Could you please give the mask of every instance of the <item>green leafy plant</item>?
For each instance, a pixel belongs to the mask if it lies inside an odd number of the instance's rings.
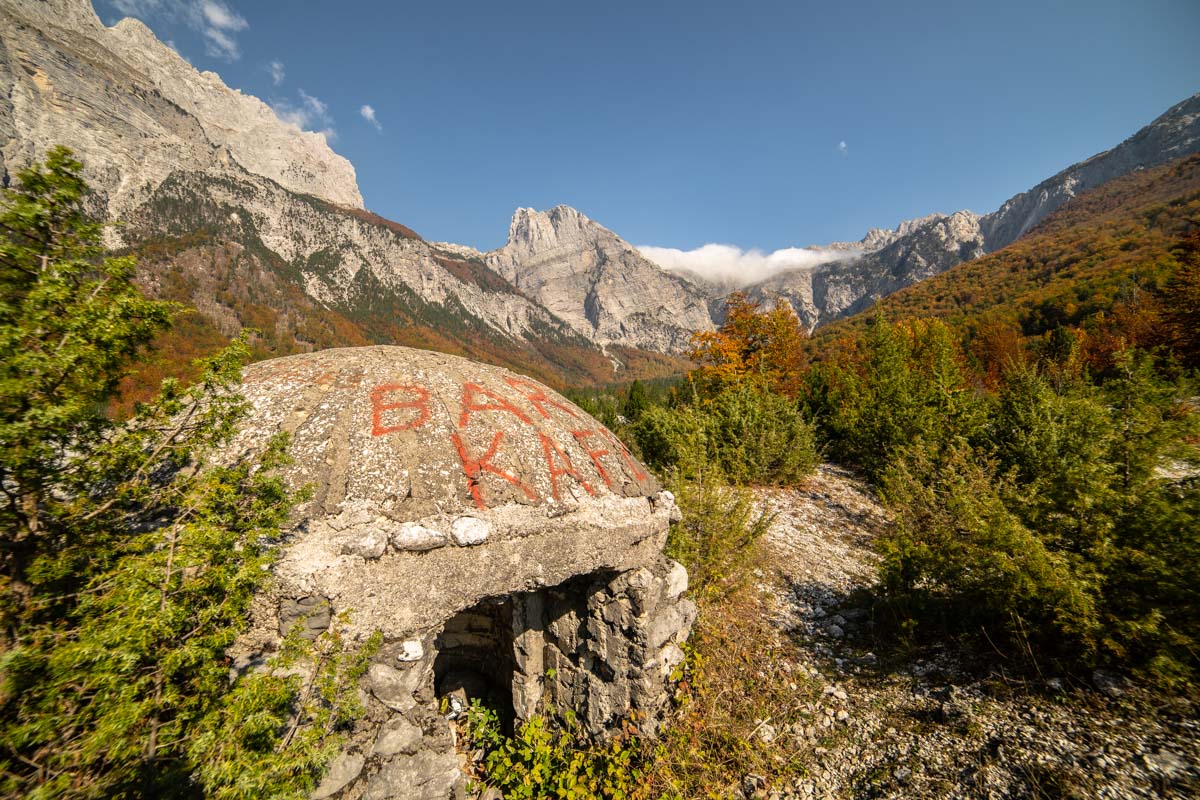
[[[133,261],[108,257],[99,245],[100,228],[82,213],[87,189],[69,152],[58,148],[42,164],[20,173],[18,187],[6,193],[0,224],[0,554],[0,795],[34,798],[167,797],[303,797],[314,786],[344,727],[358,711],[353,688],[366,663],[333,633],[302,658],[293,641],[278,664],[307,667],[307,683],[271,671],[233,675],[225,652],[248,623],[251,599],[264,588],[296,493],[289,491],[276,472],[285,461],[286,438],[276,436],[262,452],[234,455],[223,450],[248,407],[235,388],[250,350],[244,337],[198,366],[199,380],[186,388],[171,380],[125,424],[106,418],[107,400],[143,345],[168,322],[172,308],[143,298],[132,282]]]
[[[561,727],[553,727],[542,717],[536,716],[520,724],[512,737],[502,734],[498,713],[473,699],[466,718],[466,735],[470,745],[483,751],[482,774],[477,777],[485,784],[501,790],[506,798],[517,800],[539,800],[543,798],[558,798],[562,800],[635,800],[648,797],[644,762],[645,752],[639,741],[628,732],[614,738],[606,744],[592,744],[586,740],[570,712],[566,713]]]

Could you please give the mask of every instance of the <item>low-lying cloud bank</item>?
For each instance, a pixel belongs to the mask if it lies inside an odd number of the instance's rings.
[[[784,271],[815,267],[821,264],[856,257],[859,251],[831,250],[819,248],[786,248],[767,253],[756,249],[746,250],[730,245],[718,244],[707,244],[692,250],[647,246],[636,247],[641,254],[667,271],[688,271],[712,282],[742,286],[753,284]]]

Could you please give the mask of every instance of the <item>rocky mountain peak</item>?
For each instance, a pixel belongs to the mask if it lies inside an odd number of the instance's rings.
[[[570,206],[560,205],[544,211],[519,207],[513,216],[506,245],[486,255],[486,263],[524,293],[536,299],[580,333],[599,344],[615,343],[667,352],[686,350],[692,331],[712,329],[712,320],[704,293],[683,278],[665,272],[614,233]]]
[[[0,159],[8,172],[41,157],[51,144],[68,144],[87,165],[89,179],[105,198],[110,216],[125,215],[176,170],[216,171],[237,175],[243,171],[272,180],[287,189],[358,209],[363,205],[352,164],[332,151],[322,134],[306,132],[281,120],[265,102],[227,87],[216,72],[199,72],[135,18],[105,28],[87,0],[7,0],[0,7],[0,79],[12,89],[0,103]],[[101,82],[83,78],[94,70],[102,76]]]
[[[943,219],[946,215],[937,212],[924,216],[902,221],[894,229],[878,228],[870,228],[862,239],[856,242],[835,242],[822,247],[832,250],[873,252],[881,249],[937,220]],[[972,212],[958,212],[970,214]]]
[[[557,247],[561,241],[574,241],[584,236],[616,238],[615,234],[589,219],[586,215],[568,205],[559,205],[543,212],[532,208],[517,208],[510,223],[507,247],[520,249],[528,253],[532,253]]]

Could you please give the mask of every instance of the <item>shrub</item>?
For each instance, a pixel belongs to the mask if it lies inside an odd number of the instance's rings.
[[[703,407],[709,456],[718,463],[726,476],[736,483],[772,484],[776,485],[794,483],[813,471],[819,461],[813,428],[803,418],[796,403],[780,395],[746,382],[725,390]]]
[[[645,411],[637,423],[630,428],[632,443],[647,465],[660,472],[673,469],[686,475],[703,475],[711,471],[713,466],[709,464],[706,424],[705,416],[689,405],[676,408],[656,406]]]
[[[810,417],[818,421],[822,440],[836,459],[860,467],[872,480],[879,480],[895,451],[917,440],[935,442],[974,437],[981,423],[982,405],[967,378],[956,341],[948,326],[938,321],[917,320],[893,325],[877,316],[853,355],[813,368],[805,379],[806,403]]]
[[[545,798],[560,798],[564,800],[637,800],[649,797],[643,764],[647,751],[627,732],[604,745],[592,745],[585,741],[569,712],[562,728],[554,729],[539,715],[519,725],[511,738],[502,734],[498,713],[473,700],[466,717],[465,733],[469,745],[482,751],[482,774],[477,777],[486,785],[501,790],[504,797],[513,800],[541,800]]]
[[[882,538],[881,588],[885,599],[910,619],[932,618],[956,628],[980,625],[1013,638],[1021,638],[1030,630],[1041,633],[1042,641],[1089,648],[1098,625],[1094,587],[1076,577],[1066,556],[1053,552],[1004,505],[1004,487],[966,445],[960,442],[949,447],[914,446],[900,451],[883,477],[882,494],[897,516],[893,529]]]
[[[796,403],[749,380],[728,387],[709,400],[674,409],[655,407],[646,411],[632,430],[635,444],[647,463],[659,470],[674,469],[687,477],[719,475],[738,484],[786,484],[798,481],[814,469],[819,460],[812,426],[805,421]]]
[[[770,518],[756,510],[751,495],[743,489],[728,486],[715,479],[684,479],[677,476],[669,483],[683,514],[682,520],[671,527],[665,552],[687,568],[693,593],[701,600],[717,599],[728,594],[746,579],[749,571],[748,566],[756,557],[758,543],[770,524]]]

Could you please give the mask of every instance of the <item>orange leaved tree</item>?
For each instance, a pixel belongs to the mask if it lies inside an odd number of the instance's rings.
[[[715,393],[728,386],[750,378],[761,380],[772,390],[793,398],[799,393],[802,373],[807,362],[803,346],[807,333],[789,304],[783,300],[767,311],[740,291],[728,297],[725,322],[715,331],[694,334],[689,356],[701,364],[691,377],[707,393]]]

